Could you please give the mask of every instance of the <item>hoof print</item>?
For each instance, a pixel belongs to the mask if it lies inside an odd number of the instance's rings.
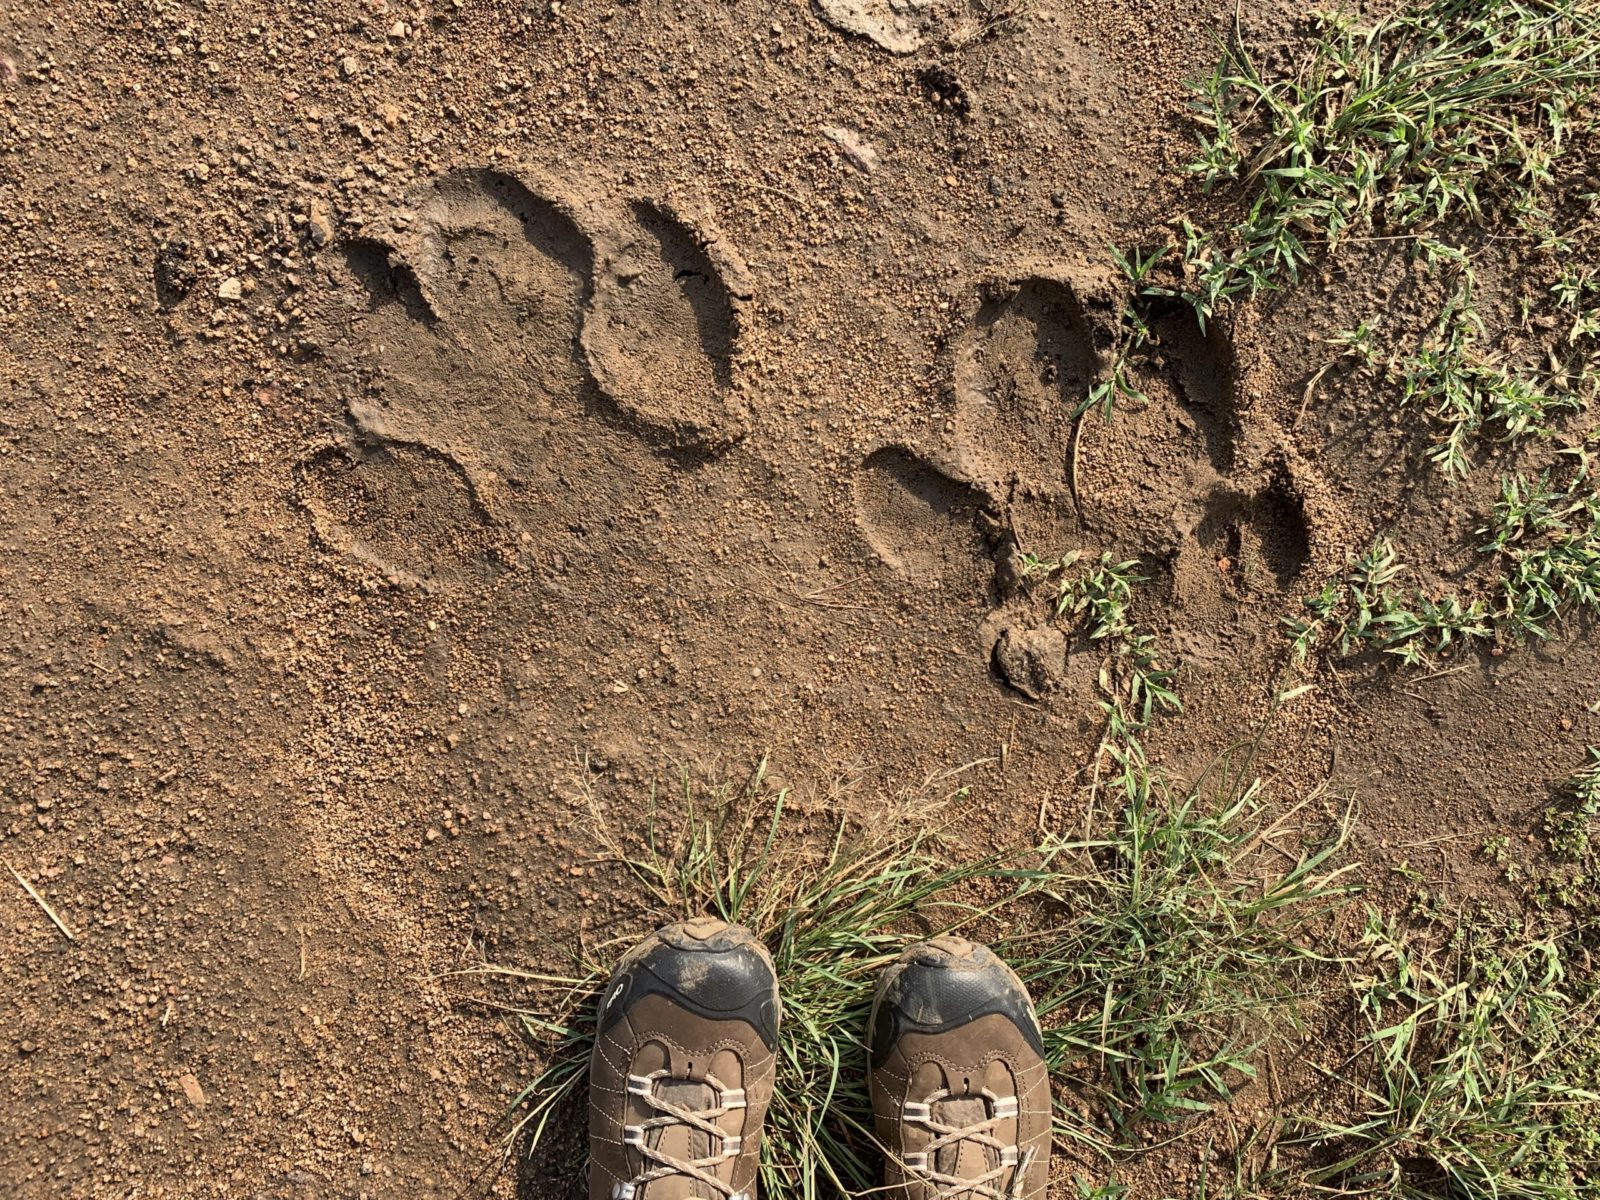
[[[1157,309],[1150,319],[1150,330],[1159,365],[1164,367],[1153,382],[1170,387],[1173,400],[1191,417],[1214,471],[1231,472],[1236,463],[1239,428],[1236,406],[1237,374],[1232,344],[1215,322],[1203,330],[1190,306],[1181,302]]]
[[[319,452],[302,463],[298,473],[298,500],[310,518],[315,539],[329,550],[344,555],[378,573],[391,585],[435,591],[499,573],[503,556],[499,533],[465,470],[449,455],[420,444],[376,442],[352,447],[336,447]]]
[[[1104,371],[1117,336],[1117,302],[1110,286],[1043,272],[985,286],[968,302],[968,326],[953,344],[949,373],[954,389],[955,433],[960,453],[978,475],[1000,491],[1015,483],[1045,496],[1060,494],[1067,488],[1074,413]]]
[[[859,467],[855,485],[858,524],[870,546],[884,562],[906,577],[937,585],[949,580],[981,580],[984,548],[978,520],[985,507],[981,494],[901,447],[893,446],[874,451]]]
[[[411,206],[368,232],[368,238],[390,249],[389,264],[410,276],[429,315],[458,329],[464,337],[498,323],[544,333],[575,333],[577,318],[576,294],[591,269],[591,250],[573,215],[573,204],[550,198],[561,190],[545,183],[537,194],[518,178],[493,168],[454,172],[434,180],[413,196]]]
[[[747,270],[735,252],[712,233],[707,225],[667,206],[640,200],[633,205],[631,229],[624,228],[602,251],[581,342],[591,375],[620,418],[648,439],[672,450],[708,453],[726,448],[748,433],[749,417],[735,369],[744,305],[752,293]]]
[[[345,262],[368,293],[365,311],[353,313],[346,341],[359,357],[368,392],[361,403],[385,413],[385,434],[400,442],[473,453],[506,478],[534,471],[544,451],[548,421],[554,412],[580,413],[586,377],[576,341],[593,256],[567,202],[546,197],[504,171],[468,169],[433,180],[413,193],[405,208],[364,229],[362,239],[345,244]]]

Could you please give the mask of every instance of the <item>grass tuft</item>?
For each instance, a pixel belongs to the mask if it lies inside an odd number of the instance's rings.
[[[1483,938],[1457,936],[1445,967],[1431,964],[1374,915],[1364,941],[1373,972],[1354,980],[1353,998],[1364,1029],[1357,1069],[1348,1079],[1358,1098],[1353,1119],[1310,1122],[1295,1143],[1317,1163],[1274,1191],[1419,1200],[1579,1200],[1600,1183],[1600,1129],[1593,1115],[1600,1102],[1600,1041],[1594,1023],[1600,996],[1592,981],[1576,983],[1568,971],[1573,945],[1552,939],[1492,946]]]
[[[1136,746],[1117,749],[1118,772],[1108,790],[1121,801],[1106,831],[1081,838],[1049,837],[1042,846],[1043,871],[1029,888],[1052,901],[1042,928],[1011,939],[1005,950],[1023,964],[1046,1025],[1053,1069],[1075,1079],[1089,1102],[1109,1119],[1105,1132],[1114,1144],[1133,1145],[1138,1127],[1147,1121],[1172,1122],[1208,1112],[1239,1080],[1255,1078],[1253,1056],[1280,1016],[1292,1017],[1308,976],[1330,961],[1305,939],[1308,926],[1346,901],[1345,868],[1329,868],[1344,841],[1345,828],[1321,841],[1290,825],[1300,807],[1268,825],[1258,785],[1229,777],[1224,763],[1217,796],[1198,789],[1177,789],[1148,767]],[[1280,836],[1295,849],[1283,861],[1265,856]]]
[[[1600,494],[1593,489],[1591,450],[1582,445],[1570,451],[1580,465],[1567,483],[1558,485],[1548,472],[1533,480],[1521,475],[1506,478],[1486,524],[1479,529],[1480,552],[1500,569],[1500,575],[1483,594],[1431,596],[1397,586],[1406,573],[1394,543],[1383,537],[1351,562],[1345,574],[1302,602],[1306,616],[1285,619],[1296,661],[1303,664],[1317,648],[1331,649],[1344,656],[1372,649],[1414,666],[1458,646],[1502,638],[1545,640],[1568,612],[1600,610]]]
[[[1375,230],[1417,239],[1430,250],[1429,233],[1454,216],[1483,219],[1490,210],[1530,207],[1577,131],[1594,125],[1592,100],[1600,77],[1600,15],[1590,0],[1422,0],[1364,27],[1348,17],[1322,17],[1321,36],[1291,76],[1267,80],[1242,44],[1233,45],[1198,90],[1197,117],[1202,124],[1201,153],[1190,169],[1208,189],[1235,181],[1253,189],[1246,217],[1217,236],[1189,228],[1184,258],[1191,268],[1185,295],[1205,318],[1225,299],[1247,298],[1295,279],[1314,256]]]
[[[1055,587],[1055,616],[1081,629],[1085,637],[1104,646],[1109,658],[1101,675],[1102,707],[1107,717],[1107,745],[1129,740],[1148,726],[1155,713],[1181,711],[1183,705],[1173,686],[1177,668],[1163,665],[1164,658],[1152,635],[1136,630],[1131,611],[1135,588],[1148,580],[1137,560],[1118,561],[1107,551],[1081,570],[1075,568],[1086,558],[1083,551],[1073,550],[1051,560],[1024,553],[1022,560],[1024,575],[1048,577]]]

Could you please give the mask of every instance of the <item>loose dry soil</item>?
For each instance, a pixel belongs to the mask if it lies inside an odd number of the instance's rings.
[[[1185,713],[1157,723],[1151,757],[1183,774],[1262,726],[1287,677],[1279,620],[1380,527],[1406,529],[1443,577],[1463,555],[1446,515],[1485,498],[1409,472],[1407,431],[1353,403],[1300,410],[1319,338],[1370,313],[1379,276],[1403,288],[1404,264],[1368,257],[1204,333],[1176,310],[1157,321],[1161,358],[1139,379],[1149,403],[1075,425],[1070,410],[1099,364],[1119,291],[1106,246],[1153,238],[1188,201],[1185,81],[1209,69],[1235,14],[1217,3],[1038,0],[1004,21],[980,5],[805,4],[432,0],[428,3],[0,0],[0,854],[58,913],[73,941],[0,869],[0,1194],[17,1197],[554,1195],[501,1161],[502,1114],[536,1059],[501,1013],[464,1000],[448,972],[485,961],[565,970],[574,947],[644,913],[582,832],[588,791],[621,816],[640,812],[653,780],[736,778],[763,756],[801,808],[834,804],[868,820],[908,796],[972,786],[957,832],[975,854],[1081,818],[1081,773],[1100,737],[1097,651],[1053,629],[1047,596],[1017,579],[1018,553],[1111,552],[1146,564],[1136,616],[1179,656]],[[1361,805],[1355,849],[1379,881],[1402,863],[1447,897],[1493,893],[1498,875],[1472,852],[1492,833],[1525,841],[1552,789],[1596,740],[1600,651],[1578,640],[1468,660],[1436,679],[1353,665],[1272,718],[1261,764],[1282,804],[1321,784]],[[1302,14],[1247,5],[1240,20],[1257,45],[1281,44]]]

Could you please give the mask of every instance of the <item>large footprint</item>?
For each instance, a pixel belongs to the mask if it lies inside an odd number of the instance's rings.
[[[639,200],[620,210],[579,199],[559,181],[496,170],[472,170],[442,176],[347,247],[347,260],[370,300],[348,323],[353,372],[366,378],[365,394],[349,399],[349,418],[362,445],[395,447],[397,464],[422,451],[470,481],[479,511],[503,525],[523,495],[535,505],[540,492],[569,485],[559,474],[574,463],[574,426],[598,414],[674,460],[712,455],[737,441],[749,427],[737,363],[750,281],[736,253],[676,207]],[[326,545],[371,546],[384,541],[384,531],[365,528],[372,506],[345,506],[354,527],[335,533],[334,507],[324,506],[319,536]],[[381,475],[368,470],[365,486],[432,494],[414,469],[401,464]],[[317,495],[317,476],[346,471],[339,457],[322,454],[303,465],[302,499]],[[443,578],[471,568],[462,561],[447,569],[430,561],[423,570],[389,562],[391,579]],[[444,513],[418,510],[418,520],[447,519]],[[465,532],[451,544],[469,545]]]
[[[1018,567],[1024,551],[1046,558],[1068,548],[1136,557],[1159,576],[1151,584],[1175,606],[1221,612],[1254,596],[1278,597],[1291,588],[1308,556],[1310,535],[1293,469],[1270,454],[1241,455],[1233,354],[1226,337],[1203,333],[1186,309],[1156,312],[1150,345],[1129,364],[1148,399],[1124,404],[1112,421],[1074,412],[1093,384],[1106,378],[1116,351],[1124,293],[1109,277],[1034,267],[978,287],[966,303],[966,325],[945,356],[952,406],[951,436],[938,464],[900,451],[878,451],[862,464],[857,483],[858,515],[865,540],[891,568],[918,581],[972,579],[973,546],[988,553],[992,605],[979,633],[1000,679],[1032,698],[1062,687],[1071,651]],[[962,510],[978,514],[972,527],[957,528],[950,505],[916,501],[926,495],[969,497]]]

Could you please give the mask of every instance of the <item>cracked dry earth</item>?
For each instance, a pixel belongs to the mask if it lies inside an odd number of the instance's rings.
[[[1277,624],[1379,519],[1425,519],[1438,497],[1389,485],[1398,433],[1338,412],[1300,422],[1308,333],[1345,325],[1334,286],[1203,332],[1180,310],[1160,314],[1136,380],[1147,399],[1109,422],[1071,414],[1115,354],[1122,291],[1104,246],[1154,236],[1183,193],[1185,79],[1207,69],[1228,13],[1208,4],[1035,4],[999,25],[959,5],[567,3],[0,3],[0,532],[0,851],[72,931],[72,941],[1,871],[0,1192],[10,1197],[564,1195],[502,1160],[502,1115],[536,1059],[505,1019],[449,974],[482,961],[563,970],[575,947],[652,919],[583,832],[588,795],[636,822],[654,781],[739,779],[763,755],[802,815],[841,808],[860,821],[969,784],[955,832],[972,853],[1081,818],[1080,777],[1099,736],[1098,649],[1062,633],[1020,556],[1105,551],[1146,564],[1136,615],[1180,660],[1185,713],[1153,731],[1152,756],[1189,773],[1266,721],[1286,652]],[[1576,644],[1553,675],[1531,654],[1451,677],[1425,699],[1366,678],[1277,717],[1265,766],[1284,797],[1333,778],[1365,805],[1360,851],[1382,867],[1423,822],[1476,831],[1517,819],[1593,732],[1567,724],[1533,760],[1515,724],[1576,711],[1595,655]],[[1245,26],[1270,42],[1295,15],[1246,7]],[[1494,886],[1440,852],[1444,886]]]

